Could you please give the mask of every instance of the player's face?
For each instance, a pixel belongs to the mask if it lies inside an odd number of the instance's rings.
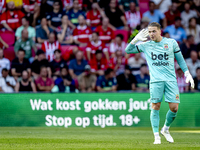
[[[152,41],[158,41],[158,37],[159,38],[161,34],[161,30],[156,27],[149,26],[148,28],[149,36],[150,37]]]

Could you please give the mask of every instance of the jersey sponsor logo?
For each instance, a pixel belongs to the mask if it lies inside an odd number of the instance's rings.
[[[168,56],[170,56],[166,53],[162,54],[157,54],[159,55],[152,53],[154,52],[151,52],[151,56],[152,60],[168,60],[169,59]],[[160,61],[152,63],[152,66],[169,66],[169,63],[167,62]]]
[[[163,56],[163,54],[159,54],[157,55],[152,52],[151,51],[151,56],[152,60],[158,60],[156,59],[161,60],[168,60],[169,59],[168,56],[170,56],[166,53],[165,52]]]

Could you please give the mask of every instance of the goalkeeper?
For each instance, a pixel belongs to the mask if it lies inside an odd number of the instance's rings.
[[[171,124],[175,118],[177,114],[178,108],[180,101],[179,92],[175,73],[174,62],[174,57],[175,57],[179,65],[183,71],[186,78],[186,83],[190,82],[193,89],[194,87],[194,82],[192,77],[188,69],[179,47],[177,43],[174,39],[162,37],[161,35],[160,24],[156,22],[152,22],[152,23],[148,25],[148,30],[144,29],[139,32],[136,36],[128,45],[125,50],[127,54],[133,53],[137,53],[144,52],[149,67],[150,73],[150,95],[152,106],[150,117],[150,119],[155,139],[154,144],[161,144],[161,139],[159,135],[159,113],[160,107],[164,93],[165,100],[169,105],[169,110],[167,113],[165,123],[160,133],[165,137],[168,142],[173,143],[174,141],[169,132],[169,128]],[[146,41],[149,34],[151,40],[137,45],[135,44],[139,41]]]

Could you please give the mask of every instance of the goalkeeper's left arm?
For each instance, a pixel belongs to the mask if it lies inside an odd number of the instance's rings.
[[[177,52],[175,52],[175,57],[179,65],[184,73],[184,74],[186,78],[186,83],[190,83],[189,82],[191,83],[191,87],[194,88],[194,81],[189,71],[185,61],[182,55],[181,51]]]

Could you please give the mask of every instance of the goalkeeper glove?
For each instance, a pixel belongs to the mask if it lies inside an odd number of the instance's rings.
[[[147,29],[142,29],[135,37],[131,42],[131,44],[135,44],[139,41],[143,41],[147,40],[147,38],[148,34],[149,36],[148,31]]]
[[[186,70],[184,74],[186,78],[186,83],[189,83],[190,82],[192,88],[194,88],[194,81],[189,71],[187,69],[187,72]]]

